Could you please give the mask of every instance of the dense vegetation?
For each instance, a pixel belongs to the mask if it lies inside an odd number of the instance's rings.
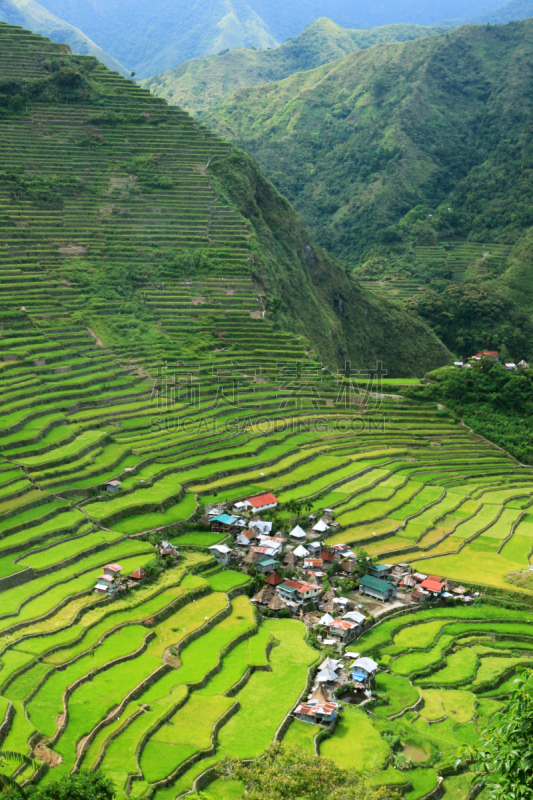
[[[327,18],[321,18],[310,24],[296,37],[287,41],[278,47],[265,50],[245,49],[228,50],[217,55],[189,60],[162,74],[154,76],[141,83],[156,94],[196,115],[215,106],[234,91],[283,79],[295,73],[315,68],[359,50],[365,49],[379,43],[405,41],[441,32],[444,28],[429,28],[418,25],[398,24],[367,30],[352,30],[340,27]]]
[[[445,315],[456,314],[454,294],[486,295],[496,313],[489,315],[488,327],[480,329],[479,321],[443,320],[437,309],[436,329],[454,351],[493,344],[504,345],[517,360],[531,353],[530,315],[533,305],[530,262],[532,214],[530,129],[533,110],[528,75],[533,46],[533,24],[529,21],[494,27],[468,27],[407,43],[378,46],[274,84],[239,91],[206,115],[207,123],[251,152],[279,189],[292,201],[320,242],[351,265],[360,279],[408,278],[432,284],[439,294],[453,281],[474,284],[444,296],[426,295],[412,306],[425,319],[432,320],[432,306],[442,306]],[[451,264],[461,241],[473,246],[459,273]]]
[[[530,661],[530,612],[533,471],[469,432],[436,397],[407,398],[404,391],[420,381],[389,373],[418,374],[447,361],[447,351],[421,321],[361,289],[333,258],[314,246],[292,209],[244,152],[232,148],[180,111],[86,57],[68,56],[63,47],[17,28],[0,25],[0,58],[4,79],[0,160],[0,321],[3,357],[0,365],[0,733],[2,750],[31,755],[37,763],[2,763],[0,771],[23,785],[35,781],[37,800],[65,800],[85,792],[148,800],[172,800],[214,778],[218,765],[259,758],[279,735],[314,752],[316,728],[302,723],[283,728],[320,656],[300,619],[260,615],[248,595],[259,581],[215,563],[208,546],[232,539],[205,524],[206,506],[271,491],[279,498],[278,521],[284,530],[332,508],[337,524],[323,537],[328,544],[351,543],[359,556],[397,561],[507,597],[506,606],[447,607],[389,619],[357,644],[392,670],[378,678],[375,717],[348,705],[334,736],[316,743],[335,781],[341,768],[372,775],[368,789],[397,786],[412,800],[428,795],[461,734],[474,743],[485,718],[497,708],[483,698]],[[111,598],[93,591],[104,564],[119,564],[126,582]],[[428,690],[426,714],[440,721],[444,706],[450,721],[437,728],[413,712],[419,687]],[[488,622],[494,647],[473,649],[458,639],[485,631]],[[214,780],[208,791],[239,798],[240,783]],[[469,775],[446,777],[450,797],[469,791]],[[181,552],[176,562],[158,551],[162,540],[171,540]],[[139,586],[131,576],[141,567],[147,576]],[[418,749],[418,766],[401,744]],[[338,587],[351,592],[354,581],[343,580]]]
[[[523,463],[533,464],[533,370],[520,368],[516,371],[507,371],[503,365],[484,360],[470,369],[442,369],[430,374],[431,383],[425,386],[407,388],[406,393],[412,397],[440,400],[462,417],[465,423],[475,431],[508,451]]]

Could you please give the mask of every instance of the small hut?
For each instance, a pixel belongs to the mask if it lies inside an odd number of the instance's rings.
[[[287,607],[285,603],[277,593],[268,604],[268,608],[272,611],[276,612],[287,609]]]
[[[283,560],[283,564],[290,569],[295,569],[298,563],[297,558],[292,551],[288,551]]]
[[[268,605],[275,596],[273,587],[266,585],[255,595],[252,597],[252,601],[256,603],[262,605]]]

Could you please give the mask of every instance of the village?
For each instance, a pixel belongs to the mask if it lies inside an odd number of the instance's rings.
[[[332,509],[325,509],[320,516],[309,514],[305,526],[280,523],[278,515],[282,507],[274,494],[268,493],[233,503],[223,503],[206,508],[202,523],[213,532],[225,535],[221,542],[207,548],[220,570],[238,570],[250,578],[247,585],[253,592],[250,599],[262,617],[292,617],[305,623],[309,639],[323,655],[306,698],[297,704],[293,712],[295,718],[333,730],[344,702],[364,706],[373,701],[372,687],[380,665],[371,658],[360,656],[355,643],[362,633],[388,614],[428,603],[472,603],[473,598],[464,587],[437,576],[417,572],[407,563],[391,564],[377,563],[362,550],[355,552],[346,544],[327,545],[323,540],[338,527]],[[120,564],[107,564],[96,582],[95,593],[112,597],[118,592],[134,588],[148,577],[141,566],[125,577]],[[176,546],[164,539],[155,548],[168,567],[178,563],[180,554]],[[274,528],[279,527],[290,528],[287,534]]]

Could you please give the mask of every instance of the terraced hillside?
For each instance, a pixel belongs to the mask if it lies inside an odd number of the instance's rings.
[[[459,283],[487,277],[491,270],[498,274],[503,271],[506,260],[512,249],[510,245],[490,243],[488,244],[463,241],[455,242],[443,245],[429,246],[418,246],[414,248],[414,268],[425,282],[421,284],[420,280],[403,279],[398,277],[379,280],[363,280],[361,283],[363,287],[380,295],[385,296],[403,305],[413,298],[417,297],[427,289],[436,268],[444,279]]]
[[[398,787],[408,799],[425,796],[436,788],[444,775],[443,796],[467,798],[472,785],[473,773],[466,770],[455,773],[450,767],[459,746],[475,744],[481,731],[505,705],[510,688],[520,670],[533,664],[530,611],[512,611],[489,605],[474,607],[426,609],[394,616],[369,630],[357,641],[357,651],[378,661],[380,668],[376,678],[377,702],[366,711],[349,705],[333,736],[319,744],[319,754],[335,759],[342,766],[352,765],[371,772],[373,782]],[[402,755],[413,760],[407,770]]]
[[[337,296],[337,312],[324,299],[344,285],[334,272],[334,290],[326,286],[320,252],[309,250],[290,210],[246,160],[190,120],[96,63],[21,30],[0,25],[0,59],[14,88],[0,118],[0,330],[0,736],[6,749],[33,752],[52,768],[38,779],[46,781],[81,767],[102,767],[130,797],[174,798],[226,753],[251,758],[265,750],[305,688],[308,668],[319,656],[305,641],[305,627],[297,620],[259,621],[243,592],[243,575],[213,570],[206,546],[224,538],[190,523],[200,518],[200,504],[274,490],[282,502],[309,498],[310,509],[334,508],[339,524],[333,540],[360,543],[397,561],[431,559],[431,571],[470,581],[511,588],[504,577],[527,567],[532,538],[528,508],[533,492],[533,476],[504,453],[474,438],[445,409],[400,397],[403,379],[381,378],[379,365],[363,374],[379,350],[379,335],[394,337],[401,313],[384,320],[376,342],[365,327],[357,334],[358,360],[330,372],[317,357],[320,343],[283,329],[272,310],[269,276],[292,265],[280,303],[315,302],[309,329],[330,323],[328,353],[342,351],[339,322],[347,297],[364,298],[360,319],[385,311],[356,288]],[[177,564],[137,589],[110,600],[93,592],[103,564],[120,563],[126,576],[155,562],[154,534],[172,539],[183,554]],[[251,192],[249,218],[214,192],[215,181],[222,197]],[[435,342],[422,329],[410,356]],[[110,479],[122,483],[116,495],[105,490]],[[306,280],[302,296],[289,289]],[[302,260],[289,254],[297,241]],[[257,697],[265,710],[258,721]]]

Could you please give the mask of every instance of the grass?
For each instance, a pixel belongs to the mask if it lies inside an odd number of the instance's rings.
[[[239,781],[234,781],[218,779],[209,784],[208,789],[208,794],[215,800],[241,800],[244,796],[244,784]]]
[[[410,627],[406,627],[399,631],[394,637],[394,646],[400,651],[413,648],[420,649],[427,649],[433,644],[435,640],[442,632],[444,624],[442,620],[435,620],[428,622],[414,625]]]
[[[3,592],[2,612],[7,616],[0,622],[0,630],[7,628],[17,621],[26,621],[39,617],[55,608],[60,602],[73,595],[91,588],[95,583],[97,576],[92,570],[96,571],[102,567],[102,554],[96,553],[75,564],[47,576],[35,579],[31,584],[31,593],[44,592],[39,597],[26,603],[28,596],[28,586],[24,585]],[[154,551],[150,545],[142,542],[128,541],[107,550],[105,556],[106,563],[112,563],[120,558],[125,574],[137,567],[140,558]],[[80,577],[74,577],[84,570]]]
[[[230,570],[224,570],[206,578],[213,591],[217,591],[226,592],[232,589],[245,584],[249,581],[249,577],[241,573]]]
[[[58,714],[62,713],[63,707],[62,697],[66,686],[70,686],[83,676],[93,673],[109,662],[127,654],[133,653],[140,648],[148,632],[146,628],[140,625],[129,625],[110,636],[100,645],[93,648],[89,654],[79,659],[69,666],[65,670],[54,672],[38,691],[27,707],[30,718],[35,727],[46,736],[53,736],[55,729],[55,721]]]
[[[431,684],[438,684],[444,686],[452,686],[464,682],[473,678],[479,663],[477,655],[475,652],[469,649],[462,649],[452,653],[446,657],[446,666],[427,677],[419,680],[420,685]]]
[[[209,748],[211,744],[211,733],[214,723],[236,702],[232,698],[213,696],[209,697],[192,695],[186,704],[163,726],[151,737],[141,756],[141,768],[146,779],[151,783],[161,779],[172,772],[184,758],[185,754]]]
[[[172,543],[174,544],[179,548],[180,545],[192,545],[200,547],[209,547],[220,542],[226,538],[226,534],[221,533],[203,532],[202,531],[198,532],[195,531],[182,534],[172,539]]]
[[[406,800],[417,800],[432,791],[437,786],[437,775],[434,769],[428,768],[421,768],[419,767],[409,771],[408,778],[413,788],[405,794]]]
[[[239,711],[220,732],[219,737],[220,752],[240,758],[251,758],[261,753],[272,739],[275,732],[288,712],[296,702],[304,685],[308,667],[318,659],[318,653],[310,648],[304,640],[305,628],[302,623],[292,620],[266,620],[263,627],[280,643],[271,651],[270,658],[271,672],[258,671],[253,674],[250,680],[236,696],[240,704]],[[257,714],[257,700],[261,702],[262,714]]]
[[[319,726],[304,722],[295,718],[282,739],[285,745],[296,745],[304,749],[311,754],[315,754],[314,740],[320,729]]]
[[[344,769],[355,769],[360,772],[377,770],[383,767],[389,752],[389,748],[383,740],[364,710],[347,705],[345,711],[336,727],[334,737],[327,739],[320,743],[320,755],[331,759],[340,767]]]
[[[143,531],[165,527],[187,519],[193,514],[196,507],[196,501],[194,495],[186,493],[182,499],[165,511],[143,513],[126,518],[112,524],[113,529],[125,534],[131,535]],[[151,502],[152,495],[149,495],[149,502]]]
[[[421,714],[424,718],[431,721],[441,719],[445,714],[456,722],[464,725],[473,719],[475,713],[476,701],[475,697],[470,691],[461,691],[446,689],[427,689],[422,692],[424,700],[424,705]]]
[[[104,672],[95,676],[91,682],[82,684],[71,696],[68,703],[69,721],[67,728],[57,745],[57,749],[63,757],[66,769],[74,763],[76,744],[82,736],[90,732],[97,723],[104,717],[108,710],[116,705],[136,686],[162,665],[162,657],[168,647],[177,645],[187,634],[200,628],[225,606],[225,596],[221,594],[211,594],[184,607],[173,616],[155,628],[156,636],[149,644],[145,652],[136,659],[119,664]],[[94,703],[94,696],[100,697],[102,702]]]
[[[391,664],[391,668],[397,675],[410,675],[430,667],[437,664],[442,660],[445,649],[450,645],[453,640],[453,636],[442,635],[439,639],[436,645],[427,652],[421,651],[417,651],[399,657],[393,660]]]
[[[474,691],[478,687],[484,688],[488,685],[495,685],[499,682],[500,678],[512,671],[513,672],[519,667],[530,667],[533,663],[533,655],[530,657],[514,657],[507,658],[486,656],[481,658],[480,666],[476,674],[476,677],[472,684]]]
[[[385,717],[391,716],[400,712],[404,709],[415,704],[419,698],[419,692],[415,687],[411,685],[408,679],[387,673],[378,673],[375,682],[375,686],[378,691],[387,693],[389,699],[385,705],[378,705],[374,711],[378,716]]]

